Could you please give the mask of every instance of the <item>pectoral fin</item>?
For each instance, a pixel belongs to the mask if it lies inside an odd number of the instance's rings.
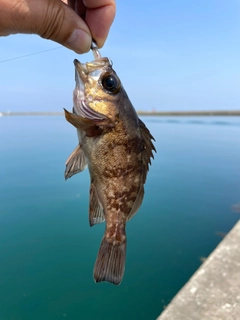
[[[68,112],[66,109],[64,109],[65,115],[66,120],[78,129],[85,131],[87,136],[90,137],[96,136],[101,134],[103,130],[103,127],[107,127],[105,126],[112,127],[113,125],[109,118],[105,117],[102,119],[92,117],[91,119],[82,117],[73,113]]]
[[[75,114],[69,112],[65,109],[64,108],[65,116],[66,120],[70,123],[75,127],[78,129],[82,130],[86,132],[87,132],[93,129],[96,125],[92,120],[85,118],[82,117]]]
[[[78,145],[69,157],[66,162],[65,177],[66,180],[76,174],[82,171],[86,168],[87,164],[87,161],[83,151],[81,145]]]
[[[104,213],[103,208],[100,201],[95,187],[93,183],[91,184],[90,193],[90,201],[89,216],[89,220],[90,226],[92,226],[96,224],[98,224],[105,221]]]

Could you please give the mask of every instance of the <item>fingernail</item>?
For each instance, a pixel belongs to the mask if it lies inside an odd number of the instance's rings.
[[[89,34],[84,31],[80,29],[75,29],[71,35],[66,42],[66,46],[71,49],[78,53],[84,53],[90,51],[91,41],[92,40]]]

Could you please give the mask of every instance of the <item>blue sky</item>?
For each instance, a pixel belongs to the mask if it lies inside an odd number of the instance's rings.
[[[107,56],[112,59],[114,68],[118,74],[132,102],[137,110],[155,110],[159,111],[174,110],[240,109],[240,0],[213,0],[193,1],[187,0],[151,1],[151,6],[142,1],[133,0],[131,1],[117,1],[117,14],[106,43],[101,52],[102,56]],[[60,111],[64,108],[71,109],[72,105],[72,92],[74,88],[74,67],[72,61],[76,58],[82,62],[91,61],[93,58],[91,53],[79,55],[54,43],[33,35],[15,35],[0,38],[0,105],[0,111]],[[58,49],[35,55],[7,62],[1,62],[5,60],[57,47]]]

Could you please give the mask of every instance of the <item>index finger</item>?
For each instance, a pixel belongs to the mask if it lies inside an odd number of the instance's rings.
[[[102,47],[108,35],[110,27],[114,19],[116,10],[116,5],[114,0],[85,0],[83,2],[86,8],[85,20],[91,32],[93,39],[97,42],[98,47]]]

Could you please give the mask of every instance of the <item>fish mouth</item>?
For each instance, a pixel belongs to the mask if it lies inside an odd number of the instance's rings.
[[[86,82],[87,78],[87,73],[88,73],[87,71],[86,64],[84,64],[80,63],[77,59],[74,60],[75,72],[75,79],[77,84],[79,84],[81,82]]]
[[[78,91],[81,100],[85,100],[84,87],[85,89],[85,83],[87,80],[87,72],[86,65],[81,63],[76,59],[74,60],[75,72],[76,90]]]
[[[80,90],[81,92],[84,91],[84,87],[87,80],[93,78],[97,79],[100,75],[102,71],[102,69],[108,65],[109,65],[109,60],[106,58],[101,58],[93,61],[85,64],[81,63],[76,59],[74,61],[75,70],[75,74],[76,88]]]
[[[85,89],[85,84],[87,81],[91,82],[91,79],[97,80],[100,76],[102,72],[110,66],[112,65],[111,61],[107,58],[99,58],[99,59],[89,62],[85,64],[80,62],[76,59],[74,60],[75,72],[75,77],[76,85],[75,89],[78,93],[78,98],[82,99],[80,100],[85,100],[86,98],[84,93]]]
[[[90,81],[91,83],[91,78],[98,77],[101,72],[101,67],[105,67],[107,58],[102,58],[86,64],[81,63],[76,59],[74,60],[75,72],[75,76],[76,86],[74,92],[74,103],[73,112],[79,116],[91,119],[98,120],[102,120],[106,118],[105,116],[95,111],[88,105],[88,101],[89,97],[86,97],[85,92],[85,83]]]
[[[87,80],[88,76],[92,77],[93,78],[98,77],[101,72],[105,69],[112,66],[112,61],[107,58],[100,58],[91,62],[87,62],[86,64],[81,63],[76,59],[74,60],[75,70],[75,75],[76,81],[78,84],[81,80],[84,84]]]

